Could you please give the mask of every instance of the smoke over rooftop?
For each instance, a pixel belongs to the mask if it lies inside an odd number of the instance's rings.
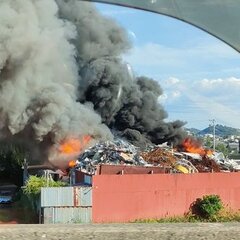
[[[36,159],[48,160],[50,149],[59,144],[67,138],[81,138],[87,134],[94,139],[112,139],[111,131],[142,145],[147,142],[161,143],[167,141],[176,143],[183,135],[182,127],[183,123],[179,121],[167,123],[163,120],[168,116],[162,106],[158,104],[157,97],[163,93],[157,82],[146,77],[134,77],[129,73],[128,66],[121,60],[121,55],[130,48],[127,33],[112,20],[101,16],[91,4],[75,0],[0,0],[0,135],[2,139],[24,142],[33,153]]]

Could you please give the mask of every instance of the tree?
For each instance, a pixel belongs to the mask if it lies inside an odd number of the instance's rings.
[[[230,154],[230,153],[229,149],[227,148],[228,147],[223,144],[223,143],[219,143],[218,145],[217,143],[216,150],[223,153],[225,157],[226,156]]]
[[[209,136],[207,136],[204,140],[204,145],[208,148],[212,148],[213,146],[213,141],[211,137]]]
[[[20,186],[22,185],[22,164],[24,160],[25,155],[25,151],[21,146],[17,145],[4,143],[0,143],[0,181],[5,182],[10,182]]]

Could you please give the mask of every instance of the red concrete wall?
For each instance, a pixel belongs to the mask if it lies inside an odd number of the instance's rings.
[[[240,173],[199,173],[197,174],[174,174],[132,175],[97,175],[93,177],[93,195],[92,218],[94,223],[107,222],[126,222],[138,219],[158,218],[160,217],[182,215],[188,211],[191,204],[197,198],[207,194],[218,194],[226,205],[235,210],[240,209]]]

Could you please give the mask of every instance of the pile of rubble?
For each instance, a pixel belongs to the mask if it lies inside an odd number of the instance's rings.
[[[156,147],[156,148],[152,150],[147,152],[143,152],[141,155],[146,162],[155,166],[160,166],[170,168],[172,169],[172,172],[193,173],[199,172],[198,171],[192,163],[184,158],[185,157],[181,154],[176,153],[174,150],[166,147],[165,148],[161,147]]]
[[[209,157],[205,156],[203,156],[201,160],[195,159],[194,158],[190,159],[191,163],[197,168],[198,172],[219,172],[221,171],[220,167],[214,160]]]
[[[197,153],[181,152],[168,148],[156,147],[154,150],[140,154],[143,156],[144,160],[151,164],[165,166],[172,166],[170,167],[175,168],[180,165],[187,168],[186,172],[190,173],[199,172],[208,172],[239,171],[240,167],[235,161],[225,158],[223,154],[215,152],[210,154],[206,154],[202,155]]]
[[[235,161],[224,157],[223,153],[219,152],[215,152],[212,157],[212,158],[216,163],[219,167],[221,171],[240,171],[240,165],[236,162]]]
[[[92,147],[89,148],[82,153],[78,158],[77,163],[77,167],[84,171],[89,172],[94,172],[97,165],[102,164],[110,164],[117,165],[122,164],[146,166],[148,164],[141,156],[138,149],[133,145],[125,141],[119,139],[114,141],[100,142]]]
[[[100,142],[92,147],[84,151],[78,158],[76,167],[81,170],[88,173],[93,174],[96,170],[96,166],[102,164],[118,165],[120,164],[138,166],[158,166],[162,167],[171,168],[173,173],[174,172],[188,173],[205,172],[235,171],[238,166],[234,165],[234,163],[229,160],[225,159],[223,155],[215,153],[211,155],[202,155],[194,153],[182,152],[166,147],[154,146],[150,148],[144,152],[140,152],[138,148],[131,144],[122,140],[118,139],[114,141]]]
[[[177,162],[177,157],[173,155],[173,153],[171,150],[163,148],[156,148],[151,151],[141,153],[141,155],[145,161],[156,166],[159,165],[165,165],[169,166],[175,164],[176,160]]]

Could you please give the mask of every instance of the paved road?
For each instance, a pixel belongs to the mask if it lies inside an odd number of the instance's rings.
[[[186,239],[196,240],[199,239],[213,240],[211,239],[225,240],[229,239],[234,240],[240,240],[240,223],[210,223],[198,223],[194,224],[190,223],[186,224],[178,223],[180,224],[97,224],[85,225],[81,224],[69,225],[15,225],[0,225],[0,239],[13,240],[23,239],[32,240],[70,240],[101,239],[114,240],[125,239],[123,240],[132,239],[142,240],[145,239],[149,240],[154,239],[168,240],[175,239],[181,240]]]

